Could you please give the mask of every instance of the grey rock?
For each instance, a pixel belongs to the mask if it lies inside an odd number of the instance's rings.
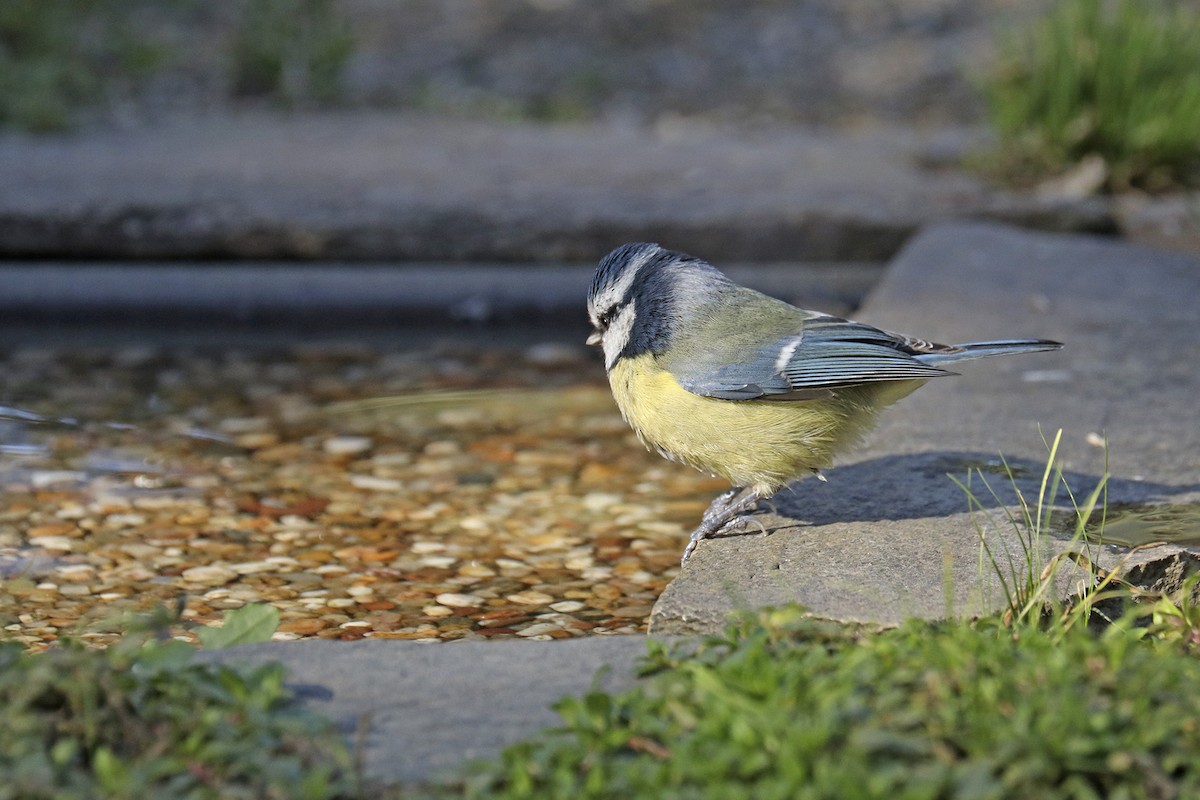
[[[549,642],[508,641],[432,644],[398,641],[336,642],[317,640],[249,645],[224,650],[200,651],[200,658],[218,662],[262,663],[281,662],[288,670],[288,684],[309,708],[330,718],[352,744],[361,743],[365,775],[372,781],[419,783],[447,775],[474,759],[495,757],[503,748],[562,721],[549,705],[565,695],[582,695],[594,687],[611,693],[633,686],[635,661],[647,650],[644,636],[612,636]]]
[[[1035,501],[1048,454],[1046,443],[1062,428],[1060,452],[1067,482],[1081,502],[1105,473],[1105,454],[1096,437],[1109,437],[1109,503],[1193,503],[1200,499],[1200,377],[1195,367],[1200,353],[1200,263],[1181,255],[1083,237],[1030,233],[992,224],[955,222],[924,231],[899,255],[857,317],[882,327],[947,342],[1036,335],[1066,342],[1063,351],[964,364],[962,376],[935,380],[888,412],[850,461],[827,472],[828,484],[805,480],[777,498],[776,512],[758,518],[770,535],[728,536],[704,542],[656,603],[650,626],[655,634],[719,630],[729,612],[797,601],[819,616],[873,622],[974,613],[1003,606],[1005,594],[990,565],[980,566],[980,543],[965,495],[946,475],[966,479],[969,467],[980,467],[999,496],[994,499],[975,475],[972,487],[995,522],[987,536],[1006,574],[1010,553],[1022,573],[1022,544],[1002,511],[1016,500],[999,460],[1000,452],[1019,475],[1016,484],[1025,497]],[[1197,559],[1195,548],[1163,547],[1133,553],[1105,546],[1090,553],[1106,569],[1119,564],[1149,585],[1181,571],[1169,566]],[[1081,574],[1067,570],[1059,591],[1073,591]],[[1062,539],[1044,541],[1046,559],[1066,546]]]
[[[226,115],[181,119],[141,129],[100,131],[53,139],[14,135],[0,136],[0,255],[45,258],[220,258],[357,260],[588,262],[625,240],[651,240],[725,261],[884,260],[921,226],[954,216],[978,216],[1052,230],[1112,231],[1116,228],[1108,204],[1097,199],[1057,200],[1003,193],[958,170],[927,171],[916,162],[935,135],[904,127],[825,133],[786,127],[740,133],[685,123],[641,130],[598,125],[545,126],[436,119],[396,113],[348,112],[332,115]]]

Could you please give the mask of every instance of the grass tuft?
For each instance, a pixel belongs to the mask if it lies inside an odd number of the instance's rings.
[[[1067,0],[1053,4],[1046,16],[1029,30],[1012,33],[1001,42],[999,63],[983,87],[993,124],[1001,139],[1001,150],[991,156],[991,170],[1020,182],[1035,182],[1088,160],[1102,166],[1102,185],[1109,190],[1136,188],[1154,191],[1200,184],[1200,17],[1200,11],[1191,0]]]
[[[270,96],[283,105],[331,105],[343,98],[342,77],[348,60],[354,52],[355,40],[348,23],[331,0],[246,0],[231,48],[231,66],[234,96]]]
[[[1107,470],[1081,504],[1065,479],[1058,455],[1062,432],[1059,428],[1051,442],[1043,439],[1048,455],[1036,496],[1032,501],[1022,492],[1016,475],[1002,455],[1001,462],[1017,501],[1016,511],[1012,510],[993,487],[982,470],[969,471],[965,482],[948,475],[964,492],[980,544],[980,586],[986,586],[985,574],[989,569],[997,578],[1005,595],[1006,608],[1001,617],[1006,625],[1018,624],[1044,618],[1054,619],[1065,629],[1080,621],[1087,623],[1093,610],[1114,596],[1110,590],[1117,581],[1115,571],[1105,572],[1096,567],[1097,545],[1104,527],[1108,478]],[[1059,573],[1069,563],[1073,563],[1092,577],[1091,583],[1074,602],[1065,604],[1059,595]],[[1061,526],[1056,509],[1060,494],[1065,494],[1071,505],[1069,515],[1073,522],[1070,540],[1058,554],[1047,556],[1048,541]],[[994,536],[1001,524],[986,508],[972,486],[975,476],[1013,531],[1020,552],[1014,552],[1004,539]]]

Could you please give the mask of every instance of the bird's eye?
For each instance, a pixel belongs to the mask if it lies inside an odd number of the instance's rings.
[[[615,309],[610,309],[599,315],[597,323],[597,327],[601,329],[607,329],[615,313]]]

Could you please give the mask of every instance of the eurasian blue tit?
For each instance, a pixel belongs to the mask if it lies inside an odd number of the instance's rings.
[[[927,379],[954,374],[944,366],[973,358],[1060,349],[1061,343],[1034,338],[945,345],[881,330],[865,324],[799,308],[736,284],[704,260],[646,243],[632,243],[614,249],[598,264],[586,304],[594,330],[587,343],[601,345],[611,389],[622,415],[645,444],[667,458],[729,480],[736,487],[716,498],[691,536],[682,558],[685,562],[700,541],[731,526],[739,517],[798,477],[815,473],[830,465],[834,455],[856,442],[873,424],[878,411],[918,389]]]

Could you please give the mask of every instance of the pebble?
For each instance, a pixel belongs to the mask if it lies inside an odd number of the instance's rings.
[[[481,606],[485,603],[485,599],[480,596],[472,594],[452,593],[442,593],[435,596],[435,599],[438,604],[450,607],[477,607]]]
[[[350,484],[356,488],[372,491],[385,492],[400,492],[403,488],[403,484],[400,480],[367,475],[356,474],[349,477]]]
[[[218,565],[204,565],[187,569],[182,572],[183,579],[190,583],[212,586],[218,586],[226,584],[238,578],[238,573],[229,567]]]
[[[394,638],[429,640],[500,636],[543,639],[644,630],[649,607],[677,569],[684,521],[700,514],[719,486],[644,453],[614,410],[600,370],[567,347],[517,351],[475,346],[465,351],[403,353],[403,366],[365,350],[329,355],[213,356],[171,351],[119,366],[99,349],[82,366],[67,353],[21,364],[0,352],[0,367],[13,394],[48,392],[41,414],[77,417],[95,425],[68,430],[33,427],[15,432],[39,448],[40,478],[0,476],[0,547],[42,546],[43,571],[5,582],[9,621],[19,612],[30,619],[17,630],[36,649],[54,640],[56,627],[99,647],[113,642],[118,634],[88,629],[106,616],[172,604],[181,587],[189,590],[183,617],[192,625],[219,624],[228,610],[248,602],[272,602],[284,615],[276,638]],[[328,416],[321,411],[328,403],[432,389],[469,392],[476,384],[532,386],[545,383],[552,379],[579,387],[534,397],[527,389],[495,406],[466,404],[454,419],[404,411]],[[147,424],[152,436],[98,424],[107,419],[144,418],[148,408],[164,416]],[[77,465],[99,463],[153,465],[134,473],[91,472]],[[216,431],[206,438],[165,433],[187,430]]]
[[[289,633],[301,635],[312,635],[328,627],[329,623],[324,620],[317,618],[302,618],[282,621],[278,627],[278,631],[282,633]]]
[[[270,572],[278,569],[278,565],[269,561],[257,561],[255,562],[248,562],[231,564],[229,568],[239,575],[250,575],[265,572]]]
[[[357,455],[369,451],[373,446],[373,441],[370,437],[360,436],[342,435],[344,436],[335,436],[325,440],[322,444],[322,448],[326,454],[337,456]]]
[[[586,608],[585,603],[575,600],[567,600],[549,604],[549,607],[555,611],[563,613],[572,613]]]
[[[523,637],[533,637],[544,636],[562,630],[560,626],[550,623],[536,623],[517,631],[517,635]]]
[[[614,494],[597,492],[591,492],[582,497],[582,504],[586,510],[595,513],[603,511],[622,502],[624,498],[622,496]]]
[[[29,538],[29,543],[33,545],[49,551],[56,551],[67,552],[72,550],[74,546],[72,539],[65,536],[53,535],[44,535],[42,536],[33,536]]]
[[[523,605],[545,605],[550,603],[555,599],[550,595],[536,591],[528,591],[507,595],[505,598],[511,602]]]

